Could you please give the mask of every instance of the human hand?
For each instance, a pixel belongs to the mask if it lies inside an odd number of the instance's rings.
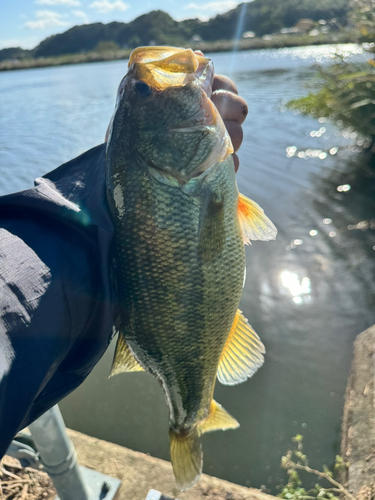
[[[234,150],[233,157],[235,172],[237,172],[239,165],[239,159],[236,153],[241,145],[243,138],[243,131],[241,126],[245,119],[248,113],[248,108],[245,100],[238,95],[238,91],[234,82],[224,75],[215,75],[213,82],[211,99],[220,113],[231,139]],[[107,142],[111,123],[110,123],[107,129],[105,137],[105,142]]]
[[[234,148],[233,159],[236,173],[239,167],[239,159],[236,153],[241,145],[243,138],[243,131],[241,126],[245,119],[248,113],[248,108],[245,100],[238,95],[238,91],[234,82],[224,75],[215,75],[213,83],[211,99],[221,115],[230,137]]]

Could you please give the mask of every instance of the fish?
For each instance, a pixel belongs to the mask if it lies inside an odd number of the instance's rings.
[[[245,261],[244,244],[254,240],[273,240],[276,236],[276,228],[258,204],[238,192],[232,155],[233,148],[224,124],[210,97],[214,75],[213,63],[200,52],[174,47],[138,47],[130,56],[127,73],[120,84],[107,144],[106,163],[107,196],[115,231],[113,256],[120,314],[118,338],[111,373],[146,371],[156,377],[163,389],[169,411],[169,435],[171,460],[177,486],[183,491],[193,485],[201,475],[203,459],[200,437],[205,432],[238,428],[239,424],[213,397],[216,378],[224,385],[234,385],[246,381],[264,362],[265,347],[238,307],[244,283]]]

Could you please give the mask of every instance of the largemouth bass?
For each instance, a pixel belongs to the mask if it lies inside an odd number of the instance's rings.
[[[107,148],[107,189],[110,208],[115,227],[115,258],[121,321],[112,374],[127,371],[146,370],[157,378],[163,388],[169,409],[171,461],[177,484],[183,490],[195,483],[202,470],[201,434],[212,430],[236,428],[240,424],[212,399],[216,376],[222,384],[232,385],[245,381],[262,365],[265,351],[262,342],[238,309],[244,281],[245,259],[244,242],[275,239],[276,228],[256,203],[239,194],[236,185],[231,142],[219,113],[210,99],[214,71],[211,61],[189,49],[179,49],[168,47],[137,48],[130,57],[128,71],[120,85]]]

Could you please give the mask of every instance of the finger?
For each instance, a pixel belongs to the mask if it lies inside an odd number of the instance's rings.
[[[235,152],[237,152],[240,147],[243,140],[243,132],[242,127],[237,123],[238,122],[225,120],[224,123],[231,139],[234,151]]]
[[[238,156],[234,153],[233,155],[232,153],[232,156],[234,164],[235,173],[237,173],[237,172],[239,168],[239,160]]]
[[[229,120],[234,121],[241,125],[244,121],[248,113],[248,108],[246,102],[240,97],[230,92],[223,90],[219,90],[212,94],[211,99],[217,108],[223,120]]]
[[[230,91],[238,95],[238,91],[236,86],[232,80],[231,80],[227,77],[223,75],[215,75],[213,82],[212,88],[212,92],[221,89]]]

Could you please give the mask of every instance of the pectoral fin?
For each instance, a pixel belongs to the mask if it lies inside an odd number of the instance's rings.
[[[251,240],[260,240],[265,241],[274,240],[277,234],[277,230],[275,226],[265,214],[262,208],[258,204],[241,194],[239,194],[238,211],[239,222],[242,230],[243,240],[245,244],[251,244]]]
[[[111,377],[117,374],[125,372],[140,371],[144,371],[140,364],[135,359],[126,343],[125,338],[120,331],[118,338],[114,357],[111,370],[109,377]]]
[[[239,309],[238,310],[220,359],[217,376],[220,382],[225,385],[235,385],[245,381],[254,374],[264,361],[265,348],[259,337],[249,324]]]
[[[239,423],[219,404],[216,401],[212,400],[211,405],[209,416],[204,420],[198,424],[198,430],[200,434],[217,430],[221,430],[234,429],[239,427]]]

